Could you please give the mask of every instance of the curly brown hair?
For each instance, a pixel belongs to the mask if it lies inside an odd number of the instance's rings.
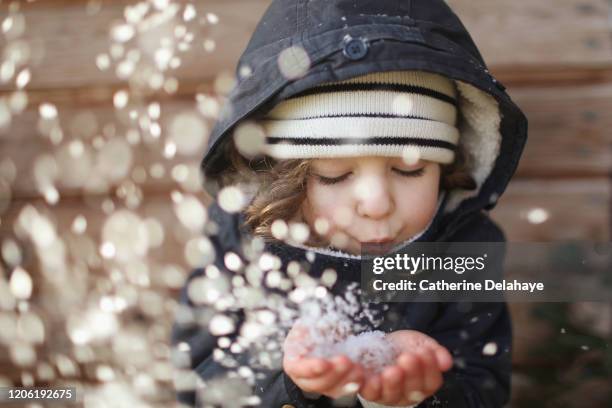
[[[233,140],[225,144],[225,154],[231,160],[220,182],[222,186],[238,183],[252,183],[258,188],[252,200],[245,210],[245,224],[255,236],[260,236],[266,240],[274,240],[271,230],[272,223],[278,219],[288,222],[293,219],[296,213],[296,209],[300,208],[306,196],[306,183],[310,170],[310,159],[299,159],[277,160],[266,156],[254,159],[248,159],[241,155]],[[457,149],[453,164],[441,165],[440,188],[448,191],[457,188],[471,190],[476,189],[476,184],[466,167],[466,160],[461,149]],[[310,244],[322,243],[319,237],[311,237]]]

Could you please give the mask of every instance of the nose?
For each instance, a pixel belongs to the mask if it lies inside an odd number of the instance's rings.
[[[381,177],[369,176],[360,181],[356,189],[356,211],[359,216],[375,219],[382,219],[390,215],[393,210],[395,205],[390,186],[385,177]]]

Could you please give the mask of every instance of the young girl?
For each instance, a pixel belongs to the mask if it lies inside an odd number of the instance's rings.
[[[220,199],[208,209],[217,231],[209,237],[216,255],[213,272],[205,268],[194,271],[180,299],[190,312],[176,323],[172,340],[190,355],[190,366],[205,383],[203,394],[214,395],[214,379],[226,377],[231,369],[221,364],[214,351],[223,336],[210,330],[210,317],[220,310],[233,318],[238,332],[246,313],[208,302],[194,302],[192,282],[199,277],[239,271],[234,254],[247,261],[255,238],[263,238],[265,252],[281,259],[281,271],[296,262],[307,266],[309,276],[320,277],[330,269],[338,273],[332,292],[341,294],[347,282],[360,282],[360,253],[364,245],[384,253],[421,241],[504,241],[504,235],[485,213],[494,206],[514,173],[526,139],[527,120],[488,71],[467,31],[442,0],[368,2],[279,0],[271,3],[238,64],[238,81],[212,134],[202,165],[208,190],[214,195],[229,185],[252,190],[245,209],[236,213]],[[252,391],[261,407],[332,407],[335,399],[352,390],[358,397],[353,406],[418,406],[498,407],[509,400],[511,331],[509,315],[505,303],[461,303],[393,303],[377,328],[401,352],[394,363],[375,375],[342,354],[325,360],[293,352],[295,343],[304,339],[306,329],[296,324],[285,338],[282,365],[257,377]],[[182,402],[239,406],[239,390],[235,389],[222,400],[198,399],[194,390],[178,394]],[[308,226],[308,232],[291,234],[291,240],[281,239],[287,226]],[[240,360],[248,367],[248,349]]]

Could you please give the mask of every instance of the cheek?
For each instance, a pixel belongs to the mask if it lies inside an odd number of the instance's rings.
[[[329,210],[330,202],[331,200],[327,191],[311,181],[307,181],[306,198],[304,202],[303,209],[304,213],[307,217],[309,222],[312,224],[316,217],[325,216],[325,213]]]
[[[306,191],[306,198],[303,209],[305,215],[308,220],[312,222],[318,217],[324,217],[331,221],[334,217],[335,213],[339,207],[350,206],[350,195],[345,191],[343,187],[337,186],[323,186],[315,182],[308,181]]]
[[[401,197],[400,211],[403,219],[410,221],[411,224],[425,226],[431,219],[435,213],[439,193],[438,189],[439,177],[438,173],[433,172],[413,183],[402,183],[398,188],[399,193],[397,197]]]

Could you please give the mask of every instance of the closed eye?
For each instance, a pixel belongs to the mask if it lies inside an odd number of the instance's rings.
[[[345,180],[349,177],[351,173],[349,172],[337,177],[332,177],[332,178],[319,175],[317,175],[318,180],[323,184],[328,185],[336,184],[341,182]]]
[[[337,177],[327,177],[319,175],[315,175],[321,183],[325,185],[331,185],[339,183],[347,179],[352,173],[350,172]],[[418,177],[424,175],[424,168],[409,171],[396,168],[391,169],[398,174],[405,177]]]
[[[424,167],[419,169],[411,171],[403,170],[395,168],[391,169],[394,171],[398,174],[402,176],[409,177],[418,177],[423,175],[424,171]]]

